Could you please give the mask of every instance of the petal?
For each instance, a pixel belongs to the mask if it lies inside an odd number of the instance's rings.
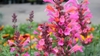
[[[48,2],[54,4],[53,0],[43,0],[44,2]]]
[[[39,41],[39,45],[44,45],[45,43],[44,39],[42,39]]]
[[[10,52],[14,52],[16,50],[15,47],[11,47]]]
[[[29,56],[31,55],[27,52],[22,56]]]
[[[40,53],[38,52],[34,52],[34,56],[40,56]]]
[[[54,19],[50,17],[49,20],[49,22],[53,22],[54,20]]]
[[[65,21],[65,20],[64,16],[61,16],[60,21],[60,22],[64,23]]]
[[[54,49],[53,47],[53,51],[56,53],[58,53],[58,50],[56,46]]]
[[[63,30],[61,29],[60,28],[58,32],[61,34],[63,34]]]
[[[33,34],[38,34],[38,32],[34,30]]]
[[[52,12],[55,12],[54,8],[50,5],[48,4],[46,7],[46,9]]]
[[[64,39],[62,38],[58,41],[58,45],[63,46],[64,43]]]
[[[64,31],[65,36],[66,35],[70,35],[71,29],[70,28],[66,28]]]
[[[79,46],[77,43],[76,45],[72,47],[69,51],[72,53],[74,53],[78,51],[83,52],[82,47],[83,49],[83,46]]]

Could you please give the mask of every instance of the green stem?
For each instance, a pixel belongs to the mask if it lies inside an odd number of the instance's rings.
[[[30,29],[30,56],[32,56],[31,53],[31,39],[32,41],[31,36],[31,27]],[[30,23],[30,28],[31,26],[31,21]]]

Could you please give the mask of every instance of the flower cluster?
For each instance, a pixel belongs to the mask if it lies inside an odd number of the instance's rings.
[[[13,33],[13,35],[9,33],[7,33],[2,36],[4,40],[5,38],[6,42],[2,44],[4,45],[2,46],[7,46],[7,43],[10,48],[10,52],[15,54],[12,55],[19,56],[30,56],[32,54],[31,50],[35,49],[36,45],[36,43],[37,39],[33,37],[35,36],[30,32],[33,30],[32,27],[33,25],[32,24],[33,22],[34,12],[32,11],[29,16],[29,19],[28,20],[30,24],[26,25],[29,26],[27,28],[31,31],[28,33],[24,32],[24,34],[19,32],[22,32],[18,30],[20,30],[20,26],[18,26],[16,25],[17,21],[17,15],[14,13],[13,12],[12,19],[13,24],[14,23],[12,27],[13,31],[12,29]],[[0,26],[0,31],[3,30],[4,26]],[[28,54],[29,49],[30,51]],[[30,53],[30,54],[29,55],[29,53]]]
[[[43,24],[42,27],[39,26],[41,30],[40,36],[41,34],[41,39],[39,39],[38,44],[37,46],[38,50],[43,51],[45,56],[50,56],[48,55],[53,54],[57,56],[69,56],[73,53],[76,53],[78,51],[83,52],[83,46],[78,44],[80,43],[78,42],[80,42],[85,45],[86,45],[92,42],[92,39],[93,37],[91,33],[92,30],[91,29],[89,26],[90,22],[91,23],[90,19],[92,16],[92,15],[87,5],[89,4],[88,0],[84,0],[80,3],[76,0],[70,0],[63,5],[61,3],[64,1],[62,0],[44,0],[44,2],[48,2],[54,4],[54,7],[48,4],[46,7],[45,11],[46,11],[49,13],[46,15],[50,16],[49,19],[49,24]],[[53,35],[54,37],[55,38],[51,38],[50,35]],[[38,54],[38,55],[41,56],[41,55]],[[52,33],[54,34],[51,34]],[[54,44],[55,43],[57,44]]]
[[[33,22],[34,12],[32,11],[29,16],[29,19],[26,20],[30,23],[28,24],[29,28],[29,32],[30,30],[29,34],[21,34],[16,24],[17,20],[17,15],[14,13],[12,17],[13,17],[12,22],[14,23],[13,27],[15,31],[14,32],[13,36],[10,36],[10,34],[5,34],[4,33],[3,38],[8,40],[6,41],[8,42],[4,43],[4,45],[5,47],[8,43],[10,47],[10,51],[11,53],[15,52],[15,56],[32,56],[33,54],[33,50],[31,49],[35,47],[34,51],[38,51],[34,53],[34,56],[70,56],[74,53],[77,53],[78,51],[83,52],[84,45],[87,45],[91,43],[93,38],[93,36],[91,32],[95,29],[91,27],[90,26],[91,22],[90,20],[92,17],[92,15],[88,7],[89,2],[87,1],[89,0],[84,0],[79,3],[77,0],[71,0],[67,1],[63,6],[62,4],[64,0],[43,0],[44,2],[48,2],[53,4],[55,6],[51,6],[49,3],[46,7],[45,11],[49,12],[48,13],[47,16],[49,16],[49,23],[39,24],[38,29],[37,27],[37,32],[35,29],[32,35],[32,32],[30,32],[34,29],[32,29],[33,25],[31,23]],[[4,26],[0,26],[0,31],[2,30]],[[38,38],[33,38],[35,37],[33,35],[34,35]],[[10,38],[7,37],[12,37]],[[29,53],[27,52],[30,51]]]
[[[38,54],[36,55],[35,53],[35,56],[39,55],[40,56],[42,55],[47,56],[51,53],[52,53],[52,38],[50,38],[49,28],[47,24],[46,23],[39,26],[40,33],[39,36],[40,37],[38,43],[37,44],[37,48],[40,52],[43,51],[45,53],[43,54]]]
[[[29,22],[33,22],[34,12],[35,11],[31,11],[30,16],[29,14],[29,19],[27,19]]]
[[[13,12],[12,19],[13,17],[12,21],[14,24],[13,23],[13,28],[16,28],[17,27],[16,22],[17,24],[17,15],[14,13]]]
[[[10,52],[17,52],[16,55],[19,56],[23,54],[23,56],[25,55],[22,53],[27,52],[25,54],[29,52],[26,51],[30,48],[26,46],[28,46],[29,45],[30,39],[29,40],[30,36],[29,34],[21,35],[19,34],[21,33],[16,32],[16,34],[11,38],[13,39],[9,39],[8,42],[8,43],[10,47]],[[30,54],[26,54],[28,55]]]
[[[28,54],[28,52],[25,51],[26,45],[27,47],[30,41],[30,35],[29,34],[21,35],[20,34],[20,33],[17,28],[16,21],[17,23],[17,17],[15,13],[14,13],[12,17],[13,17],[12,22],[14,23],[13,27],[15,31],[14,30],[14,34],[12,38],[8,39],[8,43],[10,47],[10,51],[12,52],[16,51],[16,52],[15,56],[21,56],[23,54],[23,56],[30,56],[30,54]],[[22,53],[26,52],[25,54]]]

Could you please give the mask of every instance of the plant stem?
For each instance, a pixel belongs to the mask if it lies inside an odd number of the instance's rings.
[[[31,53],[31,39],[32,41],[31,36],[31,21],[30,23],[30,56],[32,56]]]

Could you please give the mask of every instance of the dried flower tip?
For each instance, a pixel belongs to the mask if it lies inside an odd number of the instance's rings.
[[[4,26],[3,24],[1,27],[0,25],[0,31],[3,30]]]
[[[13,16],[12,22],[16,23],[17,21],[16,17],[18,16],[14,13],[13,12],[12,18]]]

